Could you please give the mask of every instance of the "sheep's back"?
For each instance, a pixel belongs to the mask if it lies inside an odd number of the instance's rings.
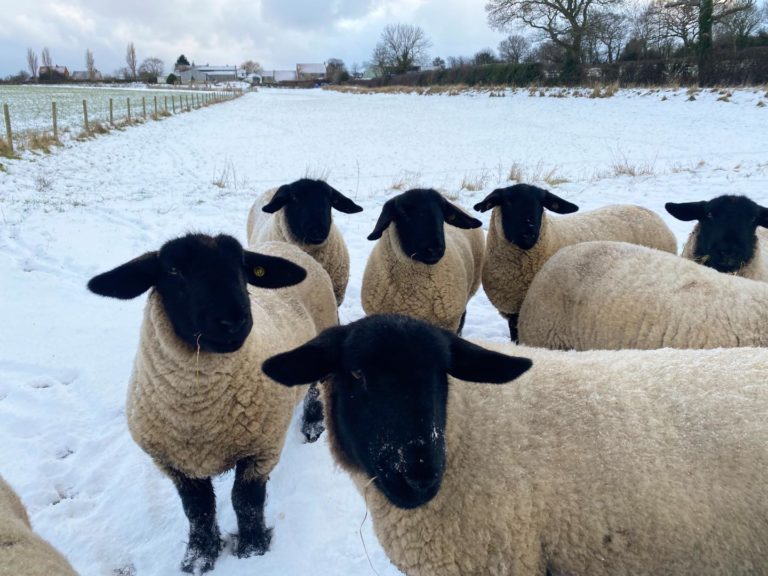
[[[77,574],[66,559],[47,542],[33,532],[25,509],[18,496],[4,480],[0,477],[0,576],[73,576]]]
[[[557,349],[689,348],[707,348],[768,345],[768,289],[762,284],[718,272],[663,252],[625,243],[605,242],[590,242],[564,248],[549,260],[533,281],[520,311],[519,332],[521,343]]]

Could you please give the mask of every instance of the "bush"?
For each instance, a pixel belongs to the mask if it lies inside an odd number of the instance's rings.
[[[166,79],[166,83],[170,85],[175,85],[180,83],[180,79],[174,73],[170,73]]]

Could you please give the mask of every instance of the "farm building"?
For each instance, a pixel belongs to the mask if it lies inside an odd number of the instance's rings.
[[[296,80],[318,80],[326,78],[326,63],[311,63],[309,64],[296,64]]]
[[[241,80],[245,75],[245,71],[235,66],[212,66],[208,65],[202,66],[198,66],[192,65],[186,69],[176,72],[181,84],[195,84],[200,83],[205,84]]]
[[[93,78],[91,78],[88,71],[74,71],[71,73],[69,79],[77,81],[100,80],[102,79],[102,74],[98,70],[94,70]]]

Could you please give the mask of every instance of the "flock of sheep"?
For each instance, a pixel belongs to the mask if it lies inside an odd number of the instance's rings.
[[[349,254],[330,210],[353,214],[363,209],[325,182],[305,179],[268,191],[253,204],[247,223],[248,250],[231,236],[185,235],[90,280],[91,292],[128,300],[149,291],[126,407],[131,436],[176,485],[190,527],[182,571],[197,573],[212,570],[222,547],[211,477],[235,468],[232,501],[239,528],[233,551],[241,557],[267,553],[272,535],[263,518],[267,479],[278,461],[294,407],[304,399],[303,433],[312,442],[326,428],[333,456],[365,496],[378,538],[395,567],[412,575],[459,575],[768,574],[768,351],[768,265],[760,227],[768,227],[768,210],[739,195],[665,206],[676,219],[698,221],[679,258],[674,236],[658,215],[638,206],[612,206],[566,217],[579,207],[541,188],[523,184],[495,190],[473,208],[492,212],[486,239],[479,221],[433,189],[412,189],[385,202],[369,240],[375,240],[361,286],[364,319],[339,327],[337,308],[343,301],[349,274]],[[0,490],[0,562],[14,574],[74,574],[68,563],[33,533],[17,497],[7,488]],[[468,302],[482,284],[491,302],[508,322],[512,344],[473,343],[460,338]]]

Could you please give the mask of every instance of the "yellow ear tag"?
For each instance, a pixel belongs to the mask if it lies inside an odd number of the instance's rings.
[[[258,266],[253,268],[253,274],[257,277],[263,277],[266,273],[265,269],[260,266]]]

